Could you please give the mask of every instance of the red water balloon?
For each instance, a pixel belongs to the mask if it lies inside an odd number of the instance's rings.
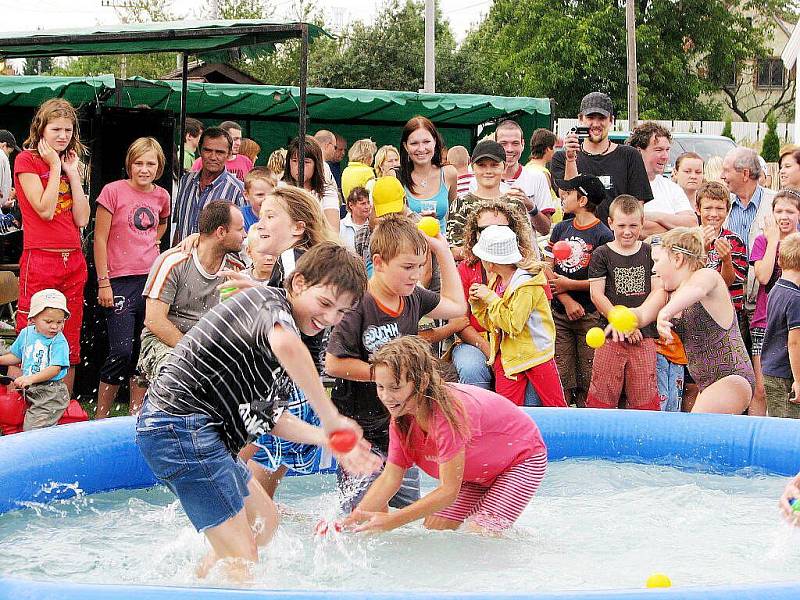
[[[340,429],[332,432],[329,436],[329,444],[332,450],[335,452],[344,454],[350,452],[355,446],[358,439],[356,434],[353,430],[347,429]]]
[[[570,245],[567,241],[562,240],[557,242],[553,245],[552,252],[554,257],[556,261],[560,262],[566,260],[570,257],[572,253],[572,249]]]

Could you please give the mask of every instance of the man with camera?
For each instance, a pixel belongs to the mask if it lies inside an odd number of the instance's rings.
[[[616,144],[607,137],[614,121],[612,99],[602,92],[591,92],[582,99],[578,118],[580,126],[572,130],[565,138],[564,148],[555,153],[552,160],[551,169],[554,180],[568,180],[579,175],[595,175],[600,179],[606,189],[606,200],[596,209],[596,216],[607,225],[609,204],[620,194],[630,194],[644,203],[653,199],[653,195],[641,154],[630,146]]]

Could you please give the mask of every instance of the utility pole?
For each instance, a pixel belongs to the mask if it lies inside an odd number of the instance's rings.
[[[428,93],[435,93],[435,0],[425,0],[425,7],[424,24],[425,30],[424,53],[424,83],[423,92]]]
[[[626,0],[626,22],[627,52],[628,110],[629,130],[633,130],[636,126],[638,121],[638,81],[637,68],[636,45],[635,0]]]

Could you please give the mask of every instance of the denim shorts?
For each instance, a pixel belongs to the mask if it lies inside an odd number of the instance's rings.
[[[247,486],[251,475],[245,464],[230,452],[222,439],[220,424],[212,422],[209,416],[201,414],[177,416],[161,411],[146,401],[137,420],[136,441],[146,461],[159,481],[168,487],[179,499],[187,516],[195,528],[200,531],[219,525],[237,515],[244,508],[244,498],[249,494]]]

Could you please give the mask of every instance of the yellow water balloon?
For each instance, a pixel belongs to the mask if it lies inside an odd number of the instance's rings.
[[[662,573],[653,573],[647,578],[646,585],[647,588],[667,588],[671,587],[671,580],[666,574]]]
[[[588,346],[595,349],[599,348],[603,346],[606,340],[605,332],[600,327],[594,327],[587,331],[586,336],[586,341]]]
[[[423,216],[417,224],[417,228],[425,234],[430,237],[435,237],[439,234],[440,230],[440,226],[439,222],[436,218],[429,216]]]
[[[638,320],[635,314],[628,308],[621,305],[616,305],[608,313],[607,318],[608,322],[617,330],[625,334],[631,334],[638,326]]]

